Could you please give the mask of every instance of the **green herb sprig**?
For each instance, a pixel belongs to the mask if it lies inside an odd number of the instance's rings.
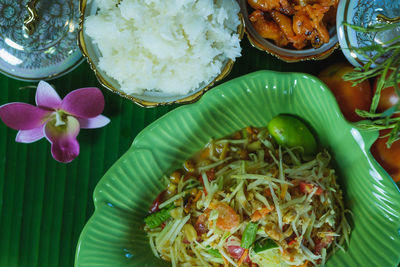
[[[396,113],[400,113],[400,101],[392,107],[381,113],[377,113],[377,109],[381,95],[382,90],[389,87],[394,87],[397,94],[400,96],[400,90],[399,86],[400,80],[400,36],[397,36],[385,43],[381,44],[375,42],[371,45],[353,49],[368,60],[362,67],[356,67],[353,72],[346,73],[342,79],[353,82],[353,86],[371,78],[378,77],[376,91],[373,97],[369,111],[356,110],[356,114],[369,120],[365,123],[359,123],[358,127],[368,130],[378,130],[391,129],[387,143],[387,147],[390,148],[392,144],[400,139],[400,118],[391,117]],[[386,23],[373,25],[366,28],[346,23],[343,24],[357,31],[366,33],[373,32],[375,33],[388,31],[400,26],[400,23]],[[372,56],[368,53],[375,52]]]

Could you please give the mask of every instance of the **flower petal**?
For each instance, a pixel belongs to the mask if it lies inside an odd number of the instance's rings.
[[[62,100],[61,109],[62,109],[75,116],[83,118],[91,118],[95,117],[99,115],[103,112],[104,106],[104,97],[101,91],[97,88],[82,88],[74,91],[70,93]]]
[[[45,127],[45,135],[46,137],[52,145],[51,150],[53,158],[60,162],[66,163],[70,162],[78,156],[80,149],[79,144],[76,138],[79,133],[80,127],[78,120],[72,116],[68,116],[65,125],[55,126],[56,122],[55,119],[48,122]]]
[[[31,143],[39,140],[44,137],[44,125],[30,130],[20,130],[17,134],[16,138],[16,142],[25,143]]]
[[[110,122],[110,119],[105,116],[101,115],[96,116],[98,117],[91,118],[85,119],[87,118],[77,118],[80,124],[80,127],[83,128],[89,129],[98,128],[102,127],[106,125]]]
[[[15,103],[11,103],[0,106],[0,117],[7,126],[14,129],[19,130],[28,130],[40,127],[46,120],[46,116],[52,112],[47,110],[45,110],[28,104],[16,102]]]
[[[40,81],[37,88],[35,100],[36,100],[36,105],[40,107],[50,108],[52,109],[56,109],[60,107],[62,101],[59,95],[58,94],[51,85],[44,81]]]
[[[80,150],[80,148],[79,144],[77,140],[72,138],[70,139],[65,139],[59,140],[51,144],[51,152],[54,159],[60,162],[65,163],[69,163],[75,159],[79,154]]]

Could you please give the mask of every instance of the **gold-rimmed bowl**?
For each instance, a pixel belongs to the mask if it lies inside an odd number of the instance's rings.
[[[107,74],[101,69],[98,66],[101,53],[97,46],[85,32],[85,19],[89,16],[96,13],[98,9],[95,1],[80,0],[80,10],[81,16],[79,26],[78,43],[82,53],[87,60],[91,68],[94,72],[99,82],[107,89],[119,95],[132,101],[142,107],[153,107],[165,105],[191,103],[196,101],[217,82],[226,77],[230,72],[234,64],[233,60],[227,60],[218,76],[214,77],[211,82],[205,82],[196,89],[185,95],[175,95],[152,91],[146,91],[142,94],[128,94],[122,91],[118,82]],[[242,14],[238,14],[240,22],[237,32],[241,40],[244,34],[244,22]]]
[[[372,1],[366,0],[341,0],[338,7],[337,18],[337,30],[339,38],[339,42],[343,52],[349,62],[356,67],[361,67],[370,61],[370,58],[375,58],[379,50],[377,50],[361,52],[359,49],[363,47],[371,47],[375,45],[385,46],[392,42],[400,33],[400,19],[399,15],[400,1],[386,0]],[[362,32],[354,29],[347,25],[354,25],[363,28],[374,26],[382,23],[395,24],[397,23],[397,27],[380,32],[370,31]],[[382,57],[376,61],[384,61],[386,57]]]
[[[276,45],[271,41],[260,36],[255,29],[249,19],[249,15],[251,11],[251,6],[250,8],[246,0],[238,0],[244,19],[245,25],[245,31],[248,39],[252,46],[258,49],[266,52],[288,63],[292,63],[301,61],[312,60],[321,60],[326,58],[333,53],[335,49],[339,48],[338,36],[337,38],[336,27],[332,27],[329,29],[330,38],[329,42],[324,44],[318,48],[307,48],[299,50],[284,48],[280,47]]]

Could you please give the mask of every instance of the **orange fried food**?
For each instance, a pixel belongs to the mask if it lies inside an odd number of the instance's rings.
[[[292,25],[292,20],[287,16],[283,14],[278,11],[271,11],[270,13],[275,22],[277,23],[282,31],[288,38],[291,37],[295,36]]]
[[[286,14],[293,14],[294,11],[292,5],[287,1],[289,0],[248,0],[249,5],[253,8],[257,10],[266,11],[278,10]]]
[[[311,21],[316,32],[317,33],[312,35],[311,44],[315,47],[319,47],[324,43],[328,43],[330,39],[328,30],[327,29],[322,20],[323,20],[324,14],[329,11],[330,7],[323,6],[319,4],[315,4],[311,5],[308,5],[304,7],[296,7],[296,12],[301,12],[307,14]]]
[[[302,35],[296,35],[292,37],[288,39],[289,40],[295,48],[299,50],[303,48],[307,45],[307,39]]]
[[[316,3],[326,7],[335,6],[337,6],[339,1],[340,0],[319,0],[314,2],[316,2]]]
[[[282,31],[286,37],[293,45],[296,49],[301,49],[305,47],[307,43],[306,38],[302,35],[296,35],[294,31],[293,30],[293,26],[291,18],[283,14],[278,11],[271,11],[270,13],[275,22],[277,23]]]
[[[313,1],[311,0],[292,0],[292,3],[296,5],[307,6],[305,5],[309,4],[310,1]]]
[[[255,10],[254,12],[249,15],[249,19],[253,25],[253,26],[258,33],[261,37],[273,40],[277,45],[281,46],[285,46],[288,44],[288,40],[287,40],[277,24],[272,20],[268,20],[264,15],[264,12],[263,12],[259,10]]]
[[[279,8],[280,6],[279,0],[248,0],[248,4],[253,8],[257,10],[266,11],[268,11]]]
[[[293,18],[293,28],[294,32],[298,35],[302,35],[303,36],[312,43],[313,47],[318,47],[321,43],[320,44],[320,39],[318,35],[318,31],[315,29],[314,24],[308,15],[304,12],[296,12],[296,13]]]
[[[314,25],[310,18],[309,17],[305,12],[296,12],[296,13],[293,17],[293,28],[294,32],[298,35],[303,35],[307,38],[305,39],[311,40],[310,37],[314,29]]]
[[[250,14],[249,18],[257,32],[264,38],[274,40],[276,44],[282,47],[290,45],[297,49],[301,49],[310,44],[315,48],[319,47],[330,40],[329,32],[326,25],[331,26],[335,23],[337,7],[339,0],[248,0],[249,5],[256,10]]]

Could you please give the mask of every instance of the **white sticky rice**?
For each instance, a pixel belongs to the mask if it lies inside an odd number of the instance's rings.
[[[141,94],[146,90],[158,91],[174,95],[183,95],[209,83],[218,75],[225,64],[229,59],[233,60],[241,54],[240,40],[237,31],[240,22],[238,17],[239,7],[235,0],[123,0],[117,5],[118,0],[94,0],[100,9],[96,15],[90,15],[85,23],[85,32],[98,47],[102,55],[99,60],[99,68],[119,82],[121,89],[128,94]]]

